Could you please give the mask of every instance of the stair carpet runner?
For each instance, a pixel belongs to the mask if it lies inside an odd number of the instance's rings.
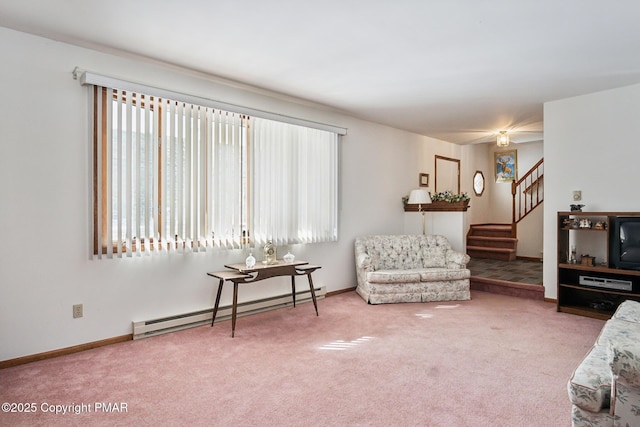
[[[482,224],[480,225],[471,225],[470,230],[467,236],[467,254],[472,257],[494,259],[508,261],[516,260],[517,243],[517,239],[511,236],[511,224]]]

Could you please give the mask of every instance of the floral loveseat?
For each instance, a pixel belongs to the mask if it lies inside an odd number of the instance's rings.
[[[372,304],[389,303],[464,300],[470,300],[470,271],[465,267],[470,259],[468,255],[453,250],[445,237],[436,235],[374,235],[358,238],[355,242],[355,259],[358,285],[355,291],[366,301]]]
[[[613,426],[617,427],[640,426],[640,303],[628,300],[620,305],[610,320],[606,322],[594,345],[574,372],[568,382],[568,392],[572,407],[572,427],[592,427]]]

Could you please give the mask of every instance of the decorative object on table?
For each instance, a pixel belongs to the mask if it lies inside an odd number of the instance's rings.
[[[410,204],[418,204],[418,210],[422,215],[422,234],[424,235],[426,230],[425,229],[425,213],[422,208],[422,205],[430,204],[432,201],[428,191],[423,189],[415,189],[411,191],[408,202]]]
[[[283,256],[283,260],[287,263],[291,263],[295,260],[295,256],[289,252]]]
[[[496,183],[503,183],[515,181],[517,180],[517,150],[507,150],[507,151],[494,152],[495,159],[495,163],[494,167],[495,171],[495,177]]]
[[[577,260],[576,253],[577,255],[576,249],[577,248],[573,245],[572,245],[570,254],[569,263],[574,264],[578,263],[577,262]]]
[[[252,255],[252,252],[250,252],[249,256],[246,258],[245,263],[245,264],[247,268],[251,268],[255,266],[256,262],[256,258]]]
[[[419,186],[422,187],[428,187],[429,185],[429,174],[424,173],[420,173],[419,176]]]
[[[581,257],[581,265],[591,266],[595,266],[595,257],[591,256],[587,254],[583,254]]]
[[[582,218],[579,222],[579,228],[592,228],[592,222],[591,220],[586,218]]]
[[[580,204],[571,204],[570,206],[570,210],[573,212],[581,212],[583,207],[586,205]]]
[[[595,225],[592,227],[595,229],[601,230],[605,230],[606,228],[606,222],[602,221],[597,221]]]
[[[271,240],[269,240],[264,247],[264,256],[263,263],[266,264],[275,264],[276,262],[276,248],[274,244],[273,244]]]

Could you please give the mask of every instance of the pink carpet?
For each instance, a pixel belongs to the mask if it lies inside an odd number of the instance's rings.
[[[315,316],[311,303],[237,319],[236,338],[231,338],[229,321],[152,338],[113,345],[58,358],[0,370],[0,401],[28,405],[35,413],[0,413],[0,426],[112,425],[371,426],[570,426],[570,407],[566,390],[567,379],[596,338],[603,321],[555,312],[554,304],[474,291],[471,300],[462,302],[368,305],[352,291],[319,301],[319,317]],[[56,404],[67,414],[52,414]]]

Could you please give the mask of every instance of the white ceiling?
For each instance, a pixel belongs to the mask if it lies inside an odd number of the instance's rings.
[[[6,27],[96,49],[132,53],[337,108],[354,116],[459,144],[494,141],[498,130],[510,130],[513,142],[542,141],[543,102],[634,84],[640,82],[640,3],[636,0],[383,0],[180,0],[0,0],[0,26]]]

